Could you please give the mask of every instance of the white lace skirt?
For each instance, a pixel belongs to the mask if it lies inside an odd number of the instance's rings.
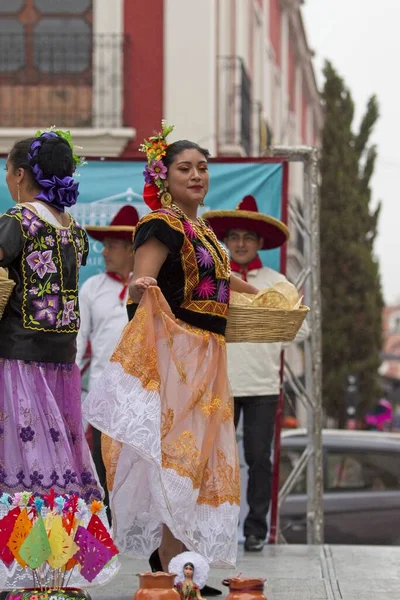
[[[237,532],[240,498],[239,468],[233,417],[233,406],[227,378],[225,341],[223,337],[187,325],[176,320],[158,288],[150,288],[145,294],[133,320],[127,325],[119,344],[106,370],[83,404],[86,419],[105,434],[103,448],[111,499],[115,543],[122,553],[146,559],[161,543],[163,523],[189,549],[199,553],[215,565],[235,566],[237,550]]]

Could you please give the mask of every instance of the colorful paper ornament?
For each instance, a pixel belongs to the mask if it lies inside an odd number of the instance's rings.
[[[20,513],[15,523],[14,527],[7,544],[18,563],[23,567],[26,567],[26,563],[20,555],[19,551],[23,543],[29,534],[32,528],[32,524],[28,516],[27,510],[24,508]]]
[[[112,539],[109,533],[101,520],[96,514],[93,514],[88,524],[87,529],[91,534],[115,555],[119,553],[119,552]]]
[[[74,541],[68,534],[63,527],[61,515],[56,515],[54,518],[49,536],[49,541],[51,549],[51,555],[47,560],[48,564],[53,568],[57,569],[63,566],[72,558],[79,548]]]
[[[0,521],[0,558],[7,567],[10,567],[14,560],[14,556],[7,544],[13,530],[16,521],[21,511],[19,507],[17,507],[10,510]]]
[[[41,566],[51,554],[51,549],[42,516],[39,516],[33,526],[29,534],[21,546],[19,552],[20,555],[30,568],[35,569]]]
[[[79,550],[75,556],[81,566],[80,574],[90,582],[98,575],[103,568],[111,559],[114,555],[112,551],[107,548],[100,542],[86,529],[80,526],[79,526],[75,536],[75,540],[79,547]]]

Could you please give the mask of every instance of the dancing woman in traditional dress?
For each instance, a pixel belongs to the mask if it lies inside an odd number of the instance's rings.
[[[132,320],[128,324],[105,372],[85,401],[84,412],[87,419],[105,434],[104,453],[108,471],[115,540],[122,553],[147,559],[157,547],[165,571],[171,558],[186,548],[198,552],[211,563],[235,565],[240,496],[239,471],[233,416],[233,407],[227,376],[225,332],[230,290],[256,293],[255,288],[231,275],[228,256],[210,228],[197,214],[209,189],[208,151],[189,141],[180,141],[167,145],[164,131],[145,142],[144,148],[148,158],[144,199],[153,211],[138,222],[134,239],[135,263],[130,286]]]

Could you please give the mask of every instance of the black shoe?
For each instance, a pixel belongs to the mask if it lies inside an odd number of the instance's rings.
[[[244,547],[245,551],[250,552],[260,552],[263,550],[264,546],[264,539],[257,537],[253,535],[249,535],[251,536],[246,537]]]
[[[158,549],[156,549],[152,554],[149,559],[149,562],[152,572],[162,572],[163,570],[161,561],[159,556]]]
[[[161,561],[159,555],[157,548],[150,557],[149,562],[152,572],[162,572],[163,570]],[[219,590],[206,585],[199,591],[206,596],[214,596],[221,595],[222,591]]]
[[[207,596],[214,596],[221,595],[222,593],[222,591],[207,585],[205,585],[200,591],[202,595]]]

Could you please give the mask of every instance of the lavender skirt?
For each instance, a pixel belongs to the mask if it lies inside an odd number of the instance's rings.
[[[99,486],[82,426],[80,374],[76,364],[33,363],[16,360],[0,359],[0,493],[6,492],[12,494],[19,491],[27,490],[39,493],[47,493],[52,488],[58,493],[76,493],[87,501],[101,498],[103,494]]]

